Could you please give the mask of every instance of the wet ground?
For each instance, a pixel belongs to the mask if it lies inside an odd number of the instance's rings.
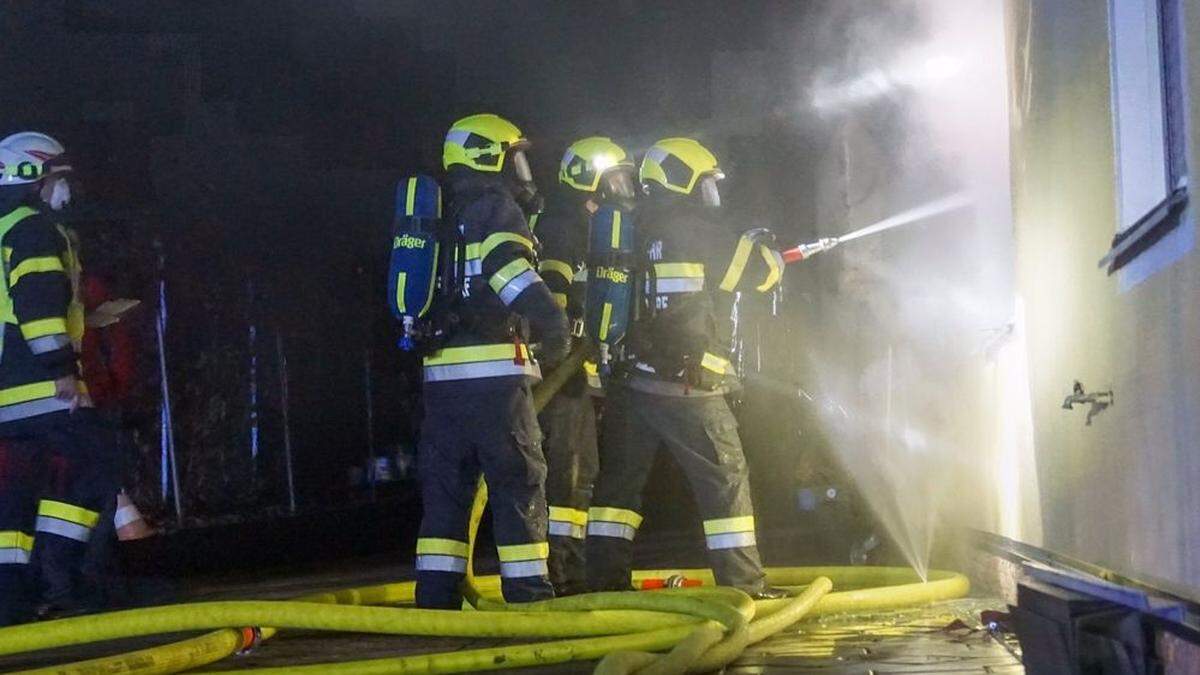
[[[738,675],[786,673],[854,674],[917,673],[1023,673],[1014,639],[999,643],[979,627],[980,611],[1005,608],[999,600],[971,598],[909,610],[868,615],[828,617],[799,624],[746,651],[727,671]],[[496,646],[497,641],[297,632],[286,632],[247,654],[205,668],[209,672],[366,659]],[[392,555],[326,565],[302,571],[263,570],[256,574],[191,581],[181,591],[193,600],[264,598],[288,598],[319,589],[357,586],[411,578],[411,570]],[[106,653],[148,646],[149,642],[141,641],[115,649],[111,646],[78,648],[32,658],[0,659],[0,672],[94,657]],[[590,673],[594,664],[580,663],[518,671],[530,673]],[[643,564],[660,561],[643,559]]]

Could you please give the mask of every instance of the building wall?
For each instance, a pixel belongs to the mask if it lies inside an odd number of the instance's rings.
[[[1026,307],[1028,363],[1043,524],[1042,546],[1200,599],[1200,306],[1200,261],[1191,247],[1195,222],[1188,222],[1145,256],[1162,260],[1168,249],[1180,255],[1135,284],[1128,275],[1106,275],[1096,264],[1109,248],[1116,224],[1112,114],[1110,95],[1107,3],[1099,0],[1010,0],[1008,8],[1013,199],[1018,292]],[[1084,410],[1066,411],[1061,405],[1077,379],[1090,391],[1113,389],[1117,403],[1085,427]],[[1184,0],[1185,33],[1200,35],[1200,1]],[[1200,76],[1200,52],[1194,43],[1187,48],[1191,84]],[[1197,129],[1200,98],[1193,97],[1188,116],[1191,129]],[[1197,144],[1192,133],[1190,166],[1197,167]]]

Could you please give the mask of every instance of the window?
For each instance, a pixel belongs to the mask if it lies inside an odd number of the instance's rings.
[[[1111,251],[1099,262],[1111,275],[1163,239],[1184,220],[1188,197],[1188,180],[1185,96],[1179,0],[1110,0],[1110,52],[1118,221]]]

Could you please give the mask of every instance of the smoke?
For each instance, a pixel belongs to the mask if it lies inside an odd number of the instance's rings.
[[[892,540],[918,572],[924,574],[940,527],[950,523],[1036,539],[1036,485],[1027,485],[1032,472],[1023,335],[1013,288],[1013,243],[1009,188],[1007,94],[1003,6],[1000,1],[923,0],[887,3],[829,3],[815,49],[826,56],[812,74],[805,111],[822,119],[829,141],[816,171],[820,236],[836,236],[913,211],[926,216],[845,244],[818,263],[820,276],[835,279],[820,293],[819,333],[810,340],[810,370],[822,395],[843,412],[821,414],[821,421],[838,457]],[[949,211],[934,208],[945,194],[970,194],[971,207]]]

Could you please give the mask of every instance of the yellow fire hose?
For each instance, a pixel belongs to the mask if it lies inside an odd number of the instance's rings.
[[[924,583],[908,568],[850,567],[791,567],[767,569],[768,582],[797,592],[789,599],[756,602],[736,589],[716,587],[708,569],[647,570],[634,572],[635,583],[679,575],[702,582],[702,587],[641,592],[596,593],[520,605],[504,605],[498,576],[475,576],[473,566],[475,539],[488,495],[482,482],[472,511],[469,533],[469,559],[465,596],[478,611],[447,611],[385,606],[412,604],[416,585],[410,581],[308,595],[292,601],[236,601],[193,603],[124,611],[0,629],[0,656],[107,640],[201,630],[219,629],[187,640],[118,655],[30,671],[48,674],[149,674],[182,672],[218,661],[271,637],[281,628],[385,634],[492,638],[530,638],[550,641],[433,654],[253,670],[257,673],[437,673],[472,672],[600,659],[595,672],[605,675],[656,674],[715,671],[736,659],[747,646],[763,640],[807,616],[883,610],[961,597],[970,590],[965,576],[935,570]],[[555,390],[565,379],[553,375],[545,383]],[[566,365],[583,360],[579,352]],[[260,631],[243,626],[273,626]]]

